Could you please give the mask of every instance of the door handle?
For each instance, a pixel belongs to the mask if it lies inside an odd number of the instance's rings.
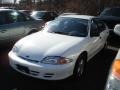
[[[0,30],[1,33],[4,33],[8,30]]]

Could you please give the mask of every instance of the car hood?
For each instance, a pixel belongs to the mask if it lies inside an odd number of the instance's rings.
[[[67,51],[72,48],[76,45],[77,45],[84,40],[84,37],[80,38],[82,37],[77,37],[64,35],[49,33],[37,32],[39,33],[36,33],[26,37],[18,42],[17,44],[19,45],[16,45],[20,47],[19,48],[18,56],[28,59],[37,60],[41,61],[39,60],[41,60],[47,56],[61,56]]]

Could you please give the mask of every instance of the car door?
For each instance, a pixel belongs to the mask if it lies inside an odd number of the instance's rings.
[[[103,22],[99,20],[98,22],[97,20],[97,23],[100,34],[99,47],[102,48],[103,48],[103,47],[105,44],[107,40],[109,33],[109,31],[107,27]]]
[[[45,23],[43,20],[36,20],[27,15],[26,15],[22,13],[21,12],[21,17],[24,17],[24,23],[23,21],[25,30],[26,35],[30,34],[39,30],[41,26]]]
[[[37,31],[38,27],[39,27],[40,23],[41,20],[36,20],[27,15],[26,15],[22,13],[21,12],[21,16],[19,16],[24,18],[23,21],[24,26],[26,35],[27,35],[31,32],[33,31],[31,30],[35,30]],[[33,32],[36,32],[34,31]]]
[[[24,20],[24,16],[23,18],[20,13],[16,11],[12,11],[8,13],[8,18],[10,19],[11,23],[10,25],[9,23],[10,35],[11,41],[13,42],[23,37],[24,35],[25,37],[25,29],[27,29],[23,26],[25,26]]]
[[[100,39],[101,39],[99,34],[100,34],[97,23],[95,21],[91,20],[90,23],[90,30],[89,31],[90,33],[88,41],[88,47],[87,45],[89,54],[88,57],[90,58],[94,56],[98,51],[99,53],[100,47],[99,43],[100,45]],[[90,35],[93,33],[96,33],[97,31],[98,35],[94,36]]]
[[[24,34],[25,36],[29,34],[27,33],[31,31],[29,30],[32,30],[33,25],[32,24],[34,23],[32,18],[31,18],[27,15],[23,13],[19,12],[19,17],[18,15],[17,22],[19,22],[21,24],[24,29]]]
[[[12,22],[11,27],[13,27],[9,29],[11,29],[11,33],[10,34],[13,42],[14,41],[15,41],[27,35],[28,35],[31,30],[36,28],[38,23],[40,22],[36,23],[37,21],[33,19],[29,16],[23,13],[19,12],[15,12],[17,11],[11,13],[14,13],[11,15],[12,17],[13,24]]]

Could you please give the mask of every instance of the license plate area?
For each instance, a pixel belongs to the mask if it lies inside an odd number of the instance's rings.
[[[17,69],[25,73],[29,74],[30,72],[30,70],[28,69],[29,68],[18,64],[16,64]]]

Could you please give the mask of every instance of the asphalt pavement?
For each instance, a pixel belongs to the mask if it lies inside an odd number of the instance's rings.
[[[77,81],[75,80],[71,77],[64,80],[56,81],[50,81],[38,79],[27,76],[26,76],[15,71],[9,66],[9,62],[7,54],[11,49],[11,47],[7,48],[0,49],[0,90],[104,90],[105,85],[109,72],[109,70],[114,59],[117,53],[117,51],[120,45],[119,40],[120,42],[120,39],[112,38],[114,39],[110,39],[108,44],[109,44],[108,48],[103,51],[102,51],[99,53],[94,57],[87,63],[87,67],[83,76],[81,79],[82,80]]]

